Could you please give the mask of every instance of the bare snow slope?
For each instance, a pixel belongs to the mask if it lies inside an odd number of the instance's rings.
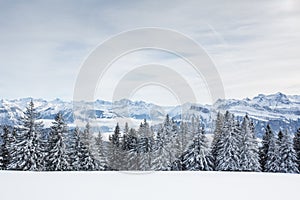
[[[268,199],[272,200],[295,199],[299,199],[299,195],[300,175],[282,174],[277,174],[225,172],[152,172],[145,173],[129,172],[53,172],[49,173],[45,172],[38,173],[34,172],[10,172],[0,171],[0,199],[5,200],[64,200],[68,199],[75,200],[123,199],[138,200],[147,200],[160,199],[165,200],[169,199],[174,200],[197,200],[202,199],[231,200],[253,200]]]

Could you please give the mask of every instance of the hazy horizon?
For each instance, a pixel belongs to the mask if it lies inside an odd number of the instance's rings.
[[[25,99],[42,100],[51,101],[60,100],[64,102],[71,102],[74,100],[70,99],[65,99],[57,97],[57,98],[50,99],[39,97],[22,97],[18,98],[14,98],[10,99],[6,98],[1,98],[0,100],[18,100]],[[231,100],[229,99],[239,100],[248,99],[246,98],[252,99],[260,95],[270,96],[271,95],[275,95],[280,93],[285,95],[289,97],[290,96],[299,96],[300,98],[300,94],[288,94],[281,92],[275,92],[277,93],[272,93],[266,94],[260,93],[251,97],[235,98],[226,98],[223,100]],[[168,107],[168,106],[172,107],[174,106],[178,106],[181,104],[171,105],[162,105],[158,103],[144,100],[142,99],[130,99],[122,98],[124,99],[119,99],[115,101],[128,100],[129,100],[133,102],[137,102],[141,101],[147,103],[154,104],[160,106],[164,106]],[[93,102],[98,100],[108,102],[112,102],[112,101],[96,98]],[[185,102],[188,103],[196,104],[200,104],[202,103],[194,102]],[[204,105],[213,105],[211,104],[201,104]]]

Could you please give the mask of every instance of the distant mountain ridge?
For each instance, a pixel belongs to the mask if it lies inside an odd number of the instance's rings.
[[[131,119],[137,121],[145,119],[152,120],[153,124],[162,122],[166,114],[178,121],[182,120],[189,119],[193,116],[197,117],[199,116],[209,132],[213,129],[213,121],[215,116],[218,111],[224,112],[227,110],[235,114],[236,118],[241,118],[247,113],[254,122],[258,136],[260,136],[265,126],[269,122],[275,131],[288,129],[289,131],[294,132],[300,127],[300,95],[286,95],[282,93],[268,95],[260,94],[252,99],[246,98],[241,100],[233,99],[220,99],[212,105],[205,105],[190,103],[177,106],[161,106],[141,101],[132,101],[127,99],[123,99],[112,103],[107,101],[97,100],[95,102],[83,103],[82,106],[86,107],[84,113],[76,113],[77,120],[84,120],[83,114],[92,120],[98,121],[102,131],[107,132],[112,130],[115,119]],[[35,106],[40,113],[40,119],[45,122],[53,120],[55,114],[59,112],[63,113],[67,123],[73,124],[75,120],[73,113],[73,102],[56,99],[51,101],[47,101],[43,99],[33,99]],[[23,98],[14,100],[0,100],[0,124],[18,125],[19,119],[23,116],[23,112],[32,98]]]

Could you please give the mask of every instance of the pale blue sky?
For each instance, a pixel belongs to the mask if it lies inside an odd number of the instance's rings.
[[[261,93],[273,93],[280,91],[289,94],[300,94],[300,4],[298,0],[244,1],[218,1],[214,0],[206,1],[165,1],[161,2],[147,1],[39,1],[28,1],[0,1],[0,98],[17,98],[31,96],[37,98],[53,99],[57,97],[68,100],[72,99],[74,84],[82,62],[95,47],[108,38],[123,31],[143,27],[160,27],[176,30],[194,39],[204,48],[215,63],[224,84],[226,98],[238,98],[251,97]],[[137,63],[141,64],[149,60],[168,64],[181,63],[165,55],[146,53],[137,58],[132,55],[118,64],[130,66]],[[140,91],[134,95],[134,99],[141,99],[155,102],[156,93],[149,89],[144,93]],[[159,102],[163,104],[174,104],[171,95],[166,93]],[[107,92],[99,93],[98,98],[109,100],[111,88],[106,87]],[[120,79],[119,74],[113,72],[105,77],[113,82]],[[208,103],[207,99],[202,99],[199,103]]]

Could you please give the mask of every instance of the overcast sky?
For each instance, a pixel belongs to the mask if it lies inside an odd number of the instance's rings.
[[[239,98],[252,97],[261,93],[267,94],[281,92],[288,94],[300,94],[300,1],[295,0],[247,1],[198,1],[123,1],[32,1],[0,1],[0,98],[8,99],[26,97],[43,98],[48,99],[61,98],[67,100],[72,100],[75,81],[83,61],[95,47],[112,36],[124,31],[141,27],[158,27],[171,29],[182,33],[194,39],[205,49],[215,64],[224,84],[226,98]],[[102,82],[116,83],[134,66],[150,63],[155,63],[178,66],[179,72],[183,74],[184,78],[191,81],[195,90],[202,91],[196,94],[199,103],[209,103],[209,98],[204,98],[207,94],[201,80],[196,81],[197,77],[179,70],[185,65],[177,58],[173,58],[162,53],[141,51],[127,56],[117,61],[113,70],[104,76]],[[132,99],[140,99],[162,104],[176,104],[176,101],[170,92],[156,86],[149,86],[133,94]],[[96,98],[110,100],[114,84],[104,84],[102,88],[100,83],[101,91],[97,92]],[[123,66],[123,71],[118,73],[118,66]]]

